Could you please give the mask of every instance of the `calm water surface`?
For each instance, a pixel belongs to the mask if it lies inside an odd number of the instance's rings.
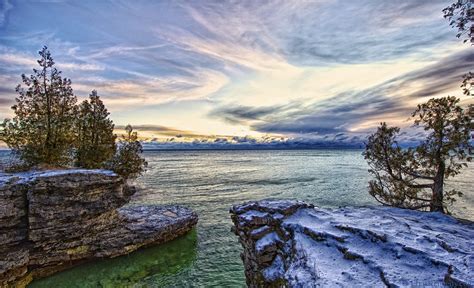
[[[367,171],[368,167],[361,154],[363,150],[282,150],[280,151],[165,151],[144,153],[150,165],[148,172],[138,180],[141,190],[135,197],[132,204],[182,204],[194,209],[199,215],[199,223],[192,233],[166,244],[138,251],[126,256],[86,264],[32,283],[31,287],[242,287],[246,285],[240,256],[241,248],[235,236],[230,232],[231,222],[228,211],[232,204],[267,198],[287,198],[303,200],[325,207],[376,205],[367,192],[367,183],[370,177]],[[473,219],[474,196],[472,192],[472,179],[474,179],[474,170],[471,166],[465,173],[449,184],[465,193],[463,201],[458,203],[456,209],[460,217]]]

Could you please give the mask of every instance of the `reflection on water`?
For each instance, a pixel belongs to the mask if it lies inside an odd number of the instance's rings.
[[[232,224],[228,213],[230,205],[252,200],[275,198],[297,199],[307,201],[316,205],[327,207],[371,205],[378,205],[367,193],[367,183],[370,178],[367,165],[361,154],[363,150],[280,150],[278,151],[176,151],[146,152],[145,155],[150,165],[148,172],[138,180],[142,188],[131,204],[138,203],[165,204],[175,203],[188,206],[198,213],[199,217],[196,234],[172,242],[163,246],[142,250],[125,257],[88,264],[37,282],[31,287],[242,287],[246,285],[240,256],[241,248],[235,236],[229,231]],[[465,196],[456,205],[457,216],[474,220],[474,192],[472,194],[473,164],[460,177],[448,183],[448,189],[455,187],[464,192]]]
[[[175,275],[185,274],[195,262],[197,255],[197,234],[195,228],[191,232],[173,241],[157,246],[140,250],[125,256],[88,263],[49,277],[34,282],[29,287],[129,287],[160,287],[167,286],[174,281]]]

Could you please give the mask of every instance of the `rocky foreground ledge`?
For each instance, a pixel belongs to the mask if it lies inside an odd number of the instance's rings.
[[[248,287],[474,287],[474,224],[470,222],[462,222],[452,217],[437,213],[420,212],[386,207],[323,209],[301,202],[291,201],[260,201],[237,205],[231,208],[231,217],[235,225],[233,229],[244,249],[241,255],[244,262]]]
[[[176,206],[124,206],[135,192],[135,188],[127,186],[121,178],[111,171],[101,170],[79,170],[75,169],[14,174],[0,174],[0,287],[24,287],[35,278],[43,277],[81,263],[99,258],[124,255],[144,246],[166,242],[186,233],[197,224],[197,215],[188,208]]]

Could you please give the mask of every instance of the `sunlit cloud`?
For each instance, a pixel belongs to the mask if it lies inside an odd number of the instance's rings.
[[[97,1],[90,5],[79,2],[40,3],[3,1],[0,8],[0,118],[11,117],[9,108],[14,101],[14,88],[20,81],[20,73],[29,74],[36,65],[37,51],[45,44],[51,49],[58,67],[64,76],[72,79],[75,92],[81,101],[94,89],[98,90],[118,126],[130,123],[140,127],[145,140],[156,145],[184,142],[188,145],[250,145],[255,142],[267,145],[319,145],[323,143],[341,143],[345,145],[359,145],[381,121],[405,127],[409,126],[408,118],[415,105],[432,97],[460,94],[460,76],[474,66],[471,48],[461,43],[440,12],[448,4],[444,1],[377,1],[369,0],[347,1],[340,0],[288,1],[268,1],[193,1],[121,2]],[[405,141],[413,141],[417,134],[410,132]],[[472,99],[462,97],[462,104],[472,103]],[[46,19],[44,15],[56,15]]]
[[[4,66],[13,66],[17,69],[22,66],[25,70],[32,67],[36,67],[38,65],[37,60],[38,57],[27,56],[19,53],[18,54],[3,52],[4,49],[0,49],[3,53],[0,56],[0,64]],[[105,69],[99,65],[87,63],[81,63],[63,62],[57,64],[59,69],[66,70],[91,71],[98,71]]]

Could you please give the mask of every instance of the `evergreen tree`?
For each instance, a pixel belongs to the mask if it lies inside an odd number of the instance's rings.
[[[125,179],[131,179],[136,178],[144,172],[147,165],[147,162],[140,155],[143,151],[142,145],[138,140],[137,132],[134,132],[131,125],[126,125],[125,130],[126,134],[122,136],[119,142],[117,152],[109,163],[108,168],[120,175]]]
[[[369,193],[382,204],[411,209],[427,209],[444,213],[448,212],[446,208],[449,203],[455,200],[454,196],[461,196],[460,192],[453,190],[444,192],[444,184],[445,180],[460,173],[462,167],[467,167],[466,163],[472,160],[468,153],[472,147],[469,142],[470,138],[470,118],[458,104],[460,100],[455,97],[445,97],[430,100],[426,103],[419,105],[413,114],[415,126],[421,126],[429,133],[426,139],[415,148],[402,149],[396,141],[396,137],[400,130],[398,127],[389,127],[383,122],[376,132],[369,137],[364,154],[370,167],[370,171],[376,178],[369,182]]]
[[[2,140],[28,165],[45,164],[58,166],[68,164],[71,159],[71,148],[74,141],[73,127],[77,100],[71,87],[71,80],[61,76],[61,72],[54,67],[54,61],[48,49],[45,47],[39,52],[40,58],[38,62],[40,69],[33,69],[33,74],[28,77],[23,74],[22,79],[24,86],[18,85],[16,90],[19,95],[16,99],[16,104],[12,106],[15,115],[13,119],[7,119],[2,123],[1,136]]]
[[[109,119],[109,113],[95,90],[93,90],[89,97],[89,101],[85,100],[79,105],[77,121],[76,127],[77,131],[76,150],[76,166],[87,168],[103,168],[105,163],[113,157],[116,148],[115,141],[116,137],[113,133],[114,127],[113,121]]]

